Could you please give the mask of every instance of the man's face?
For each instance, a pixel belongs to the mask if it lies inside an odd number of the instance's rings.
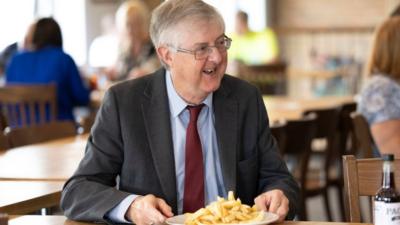
[[[169,65],[174,86],[180,96],[190,103],[199,103],[197,101],[205,98],[209,93],[213,92],[219,88],[221,80],[225,72],[227,65],[227,51],[221,51],[214,47],[211,47],[212,51],[204,58],[200,59],[195,59],[195,55],[185,52],[176,52],[172,49],[169,49],[169,56],[166,62]],[[216,22],[204,21],[197,21],[190,23],[185,23],[179,26],[178,27],[179,37],[181,41],[178,41],[179,45],[175,47],[192,51],[203,49],[208,46],[214,46],[219,44],[224,37],[224,32],[222,27]]]

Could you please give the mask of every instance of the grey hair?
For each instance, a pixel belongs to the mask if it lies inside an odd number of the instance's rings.
[[[225,23],[220,13],[212,6],[200,0],[166,0],[154,10],[151,17],[150,28],[150,36],[154,46],[157,48],[164,44],[170,44],[176,46],[178,45],[179,32],[175,29],[183,22],[202,21],[214,21],[220,24],[221,28],[225,31]]]

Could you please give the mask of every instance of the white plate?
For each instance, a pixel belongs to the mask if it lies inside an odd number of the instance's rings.
[[[264,212],[264,216],[263,220],[255,222],[250,223],[234,224],[228,224],[231,225],[263,225],[267,224],[272,223],[278,220],[279,216],[276,214],[268,212]],[[179,215],[167,219],[166,222],[167,224],[172,225],[184,225],[185,217],[185,215]]]

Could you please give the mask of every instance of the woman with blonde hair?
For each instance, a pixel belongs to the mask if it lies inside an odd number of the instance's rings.
[[[119,51],[117,61],[110,74],[110,78],[113,80],[123,80],[129,78],[136,78],[145,74],[152,72],[160,66],[155,50],[151,42],[149,33],[150,11],[142,0],[129,0],[122,4],[117,11],[116,16],[116,24],[120,39],[119,46]]]
[[[380,154],[393,153],[400,159],[400,67],[400,17],[396,16],[386,20],[377,30],[369,62],[367,71],[370,77],[360,95],[358,111],[364,115],[370,126],[371,132]]]

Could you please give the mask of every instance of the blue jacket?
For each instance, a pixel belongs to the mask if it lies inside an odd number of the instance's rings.
[[[6,70],[6,84],[42,84],[55,83],[57,86],[58,120],[73,120],[73,107],[78,106],[87,105],[89,102],[89,89],[84,84],[77,67],[72,58],[59,47],[46,47],[37,51],[23,52],[19,53],[14,56]]]

